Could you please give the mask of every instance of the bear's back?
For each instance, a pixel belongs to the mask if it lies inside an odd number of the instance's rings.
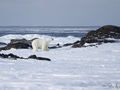
[[[42,44],[43,43],[47,40],[44,39],[36,39],[32,41],[32,45],[34,45],[41,46]]]

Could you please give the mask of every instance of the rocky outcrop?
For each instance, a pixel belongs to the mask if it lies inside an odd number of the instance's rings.
[[[111,25],[108,25],[104,26],[95,31],[92,31],[88,32],[88,33],[85,38],[84,36],[81,40],[83,42],[91,43],[100,42],[105,42],[103,41],[107,39],[105,38],[109,38],[120,39],[120,27],[115,26]],[[109,42],[109,41],[108,40],[108,42]],[[111,41],[110,40],[110,42],[111,42]]]
[[[35,38],[31,40],[21,39],[11,39],[10,43],[6,44],[7,43],[3,43],[1,42],[0,44],[3,45],[7,45],[4,47],[0,48],[0,52],[2,50],[10,50],[11,48],[20,49],[25,49],[32,48],[31,42],[36,39],[38,38]]]
[[[0,54],[0,58],[6,58],[15,60],[20,59],[32,59],[41,60],[52,61],[48,58],[42,57],[37,57],[36,55],[32,55],[27,58],[21,57],[18,56],[11,53],[9,54]]]
[[[103,42],[106,43],[111,42],[109,43],[117,42],[114,40],[110,40],[106,38],[109,38],[120,39],[120,27],[115,26],[111,25],[107,25],[105,26],[104,26],[100,28],[95,31],[92,31],[88,32],[86,36],[82,38],[80,39],[82,40],[75,42],[77,43],[74,43],[72,47],[80,47],[84,45],[86,43],[99,43]]]
[[[31,45],[32,41],[38,38],[30,39],[32,40],[27,40],[23,38],[24,39],[11,39],[10,43],[12,44],[21,42],[22,43],[26,43]]]
[[[4,47],[0,48],[0,52],[2,50],[10,50],[11,48],[20,49],[28,49],[29,47],[32,48],[32,46],[31,45],[26,43],[19,42],[17,43],[10,43]]]
[[[0,45],[8,45],[6,43],[0,42]]]

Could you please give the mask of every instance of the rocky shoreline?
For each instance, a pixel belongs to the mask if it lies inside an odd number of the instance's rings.
[[[112,43],[116,42],[116,39],[120,39],[120,27],[115,26],[111,25],[108,25],[104,26],[100,28],[95,31],[89,31],[86,36],[81,38],[82,39],[72,43],[67,43],[61,46],[59,43],[57,45],[50,47],[47,48],[52,49],[61,48],[66,46],[70,46],[73,48],[87,47],[83,45],[85,45],[85,43],[97,43],[97,45],[100,45],[102,43]],[[35,39],[37,38],[35,38],[31,40],[21,39],[13,39],[9,42],[11,43],[5,44],[7,43],[0,42],[0,45],[7,45],[4,47],[0,48],[0,52],[2,50],[10,50],[11,48],[20,49],[27,49],[32,48],[31,42]],[[5,55],[7,54],[0,54],[0,57],[4,58],[8,58],[10,57],[14,59],[14,58],[17,59],[17,58],[22,59],[26,59],[22,57],[21,57],[11,54]],[[51,59],[38,57],[34,55],[30,55],[32,56],[27,58],[28,59],[33,58],[31,59],[45,60],[43,59],[50,61],[50,60]],[[96,46],[94,45],[88,45],[91,46]],[[113,39],[108,39],[108,38],[112,38]]]

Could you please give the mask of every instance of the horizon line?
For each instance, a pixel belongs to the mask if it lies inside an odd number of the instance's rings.
[[[86,25],[78,26],[79,25],[75,26],[71,25],[71,26],[68,25],[68,26],[67,25],[63,26],[55,25],[57,26],[52,25],[54,26],[48,26],[50,25],[46,26],[48,25],[44,26],[34,25],[29,26],[31,25],[24,25],[26,26],[20,25],[22,26],[18,25],[1,25],[0,27],[95,27],[100,27],[101,25],[100,26],[96,25],[97,26],[92,25],[88,25],[84,26]]]

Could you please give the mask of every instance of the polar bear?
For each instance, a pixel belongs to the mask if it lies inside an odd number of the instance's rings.
[[[48,51],[48,43],[54,40],[52,39],[54,38],[49,37],[51,38],[41,39],[36,39],[32,41],[33,52],[34,51],[38,51],[38,48],[41,47],[42,49],[42,51]]]

